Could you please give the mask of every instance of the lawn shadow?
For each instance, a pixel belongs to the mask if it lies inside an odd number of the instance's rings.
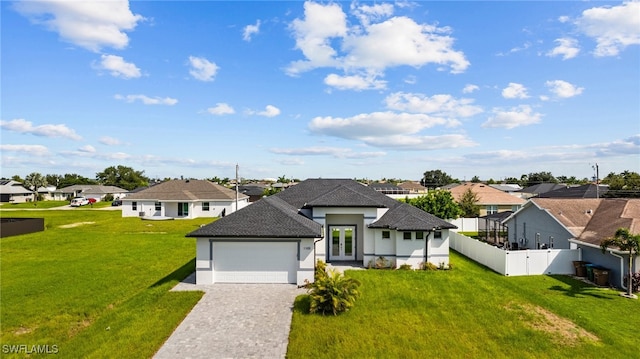
[[[194,272],[195,268],[195,257],[194,257],[183,265],[168,275],[159,280],[150,286],[150,288],[158,287],[163,285],[169,282],[179,283],[192,273]]]
[[[606,299],[611,300],[612,298],[599,292],[600,290],[599,288],[591,284],[580,281],[569,276],[561,275],[551,275],[549,276],[570,286],[568,288],[558,285],[551,286],[549,289],[555,291],[564,292],[566,295],[571,297],[588,296],[601,299]]]

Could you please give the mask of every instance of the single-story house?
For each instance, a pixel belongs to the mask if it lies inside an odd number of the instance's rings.
[[[527,199],[533,197],[539,196],[541,194],[558,189],[566,188],[566,184],[550,183],[541,183],[526,187],[518,191],[520,194],[521,198]]]
[[[166,181],[128,195],[122,199],[122,217],[139,217],[155,219],[176,218],[222,217],[248,205],[250,197],[207,180],[183,179]]]
[[[431,262],[437,265],[449,265],[449,230],[457,227],[417,208],[395,200],[353,180],[347,179],[309,179],[276,194],[262,199],[232,214],[191,232],[186,236],[196,238],[196,284],[205,284],[225,282],[236,283],[294,283],[301,285],[308,281],[313,281],[314,267],[317,260],[333,263],[344,261],[356,262],[366,266],[381,258],[396,266],[407,264],[417,268],[424,262]]]
[[[499,190],[483,183],[475,183],[465,182],[449,189],[454,199],[459,203],[465,192],[470,189],[476,196],[478,200],[476,203],[480,208],[480,216],[481,216],[508,211],[516,212],[526,201],[526,200]]]
[[[603,240],[613,236],[618,228],[622,227],[630,229],[631,233],[640,234],[640,199],[631,199],[613,198],[609,199],[543,198],[532,198],[518,211],[505,220],[509,235],[509,239],[512,243],[516,242],[519,248],[535,249],[540,248],[571,249],[580,248],[582,260],[608,268],[610,272],[609,281],[611,285],[622,287],[622,278],[627,272],[628,255],[615,249],[610,250],[603,254],[599,246]],[[640,259],[636,257],[633,271],[638,271],[640,267]]]
[[[128,192],[127,190],[116,186],[92,185],[86,185],[73,185],[57,189],[53,193],[53,200],[69,200],[75,197],[83,197],[96,199],[98,201],[102,201],[109,194],[116,198],[123,198]]]
[[[7,203],[23,203],[29,201],[33,199],[33,192],[23,187],[22,183],[12,180],[2,179],[4,180],[0,180],[0,202]]]
[[[599,198],[603,197],[609,190],[609,186],[605,185],[585,184],[586,185],[569,186],[538,194],[538,198]]]

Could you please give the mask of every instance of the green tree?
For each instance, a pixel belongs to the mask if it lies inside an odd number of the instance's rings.
[[[423,186],[431,189],[441,187],[453,183],[460,182],[456,179],[454,179],[446,173],[440,170],[432,170],[424,172],[424,173],[422,178],[420,182]]]
[[[437,217],[444,219],[457,219],[462,213],[460,207],[456,202],[450,192],[446,190],[435,190],[427,193],[426,195],[417,197],[410,199],[406,199],[405,202],[411,205],[421,209]]]
[[[479,177],[477,176],[473,176],[471,180],[472,183],[480,183],[481,181]]]
[[[613,173],[609,173],[606,177],[602,179],[601,183],[609,185],[609,190],[605,195],[605,197],[617,197],[636,198],[640,198],[640,174],[628,170],[622,172],[619,174]]]
[[[310,313],[332,314],[335,315],[347,311],[354,306],[357,299],[360,295],[359,288],[361,284],[357,279],[346,277],[341,273],[336,271],[331,271],[323,275],[316,274],[316,278],[314,282],[309,285],[310,307]]]
[[[628,252],[629,259],[628,266],[629,280],[627,284],[627,294],[629,297],[633,297],[632,289],[633,259],[640,251],[640,234],[631,234],[630,230],[626,228],[619,228],[615,233],[614,237],[608,238],[601,242],[601,249],[604,254],[609,247],[616,246],[622,251]]]
[[[58,188],[62,188],[74,185],[97,184],[98,182],[92,179],[82,176],[78,174],[70,174],[68,173],[63,175],[57,185]]]
[[[25,177],[23,185],[28,189],[32,191],[34,196],[34,204],[38,199],[38,189],[42,187],[46,187],[48,185],[46,179],[41,173],[33,172]]]
[[[107,168],[102,172],[98,172],[96,175],[96,180],[103,185],[107,185],[116,186],[124,189],[131,190],[140,187],[148,186],[150,179],[144,175],[144,171],[136,171],[130,167],[119,165],[116,167],[112,166]]]
[[[553,175],[549,172],[538,172],[536,173],[530,173],[527,175],[523,175],[523,178],[526,178],[526,183],[522,185],[526,187],[536,185],[542,183],[556,183],[558,182]]]
[[[460,199],[459,204],[463,217],[468,218],[478,217],[480,213],[480,208],[477,204],[478,200],[477,194],[470,189],[472,188],[468,188],[462,195]]]

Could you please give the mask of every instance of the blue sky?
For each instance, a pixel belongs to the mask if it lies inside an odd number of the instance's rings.
[[[628,170],[640,172],[640,2],[541,1],[537,2],[424,2],[202,1],[14,2],[2,1],[1,176],[75,173],[92,178],[106,167],[125,164],[152,177],[234,177],[237,163],[243,178],[386,178],[419,179],[424,171],[439,169],[459,179],[516,177],[531,172],[549,171],[556,176],[593,177],[593,165],[598,163],[601,175]]]

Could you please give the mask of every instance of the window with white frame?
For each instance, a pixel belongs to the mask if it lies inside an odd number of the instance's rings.
[[[210,209],[210,203],[208,202],[202,202],[202,211],[209,211]]]
[[[390,231],[382,231],[382,239],[390,239]]]
[[[137,203],[138,202],[134,201],[132,203],[132,210],[135,211],[137,210]]]
[[[416,234],[416,240],[424,240],[424,232],[422,231],[417,231]]]
[[[434,239],[442,239],[442,232],[441,230],[438,230],[434,231]]]
[[[159,202],[155,202],[155,210],[157,211],[161,211],[161,203]]]
[[[486,206],[487,214],[493,214],[498,213],[498,206],[496,205],[488,205]]]
[[[411,240],[412,238],[412,232],[403,232],[403,239],[406,240]]]

